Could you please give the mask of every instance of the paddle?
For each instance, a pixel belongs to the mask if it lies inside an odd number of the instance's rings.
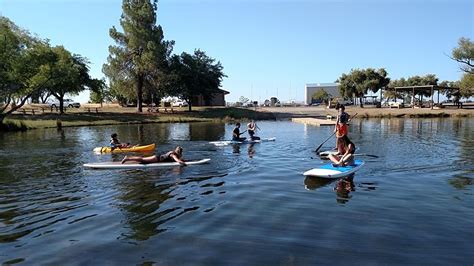
[[[358,153],[352,155],[357,156],[365,156],[373,158],[379,158],[379,156],[375,155],[360,153],[362,154],[356,154]],[[329,157],[324,155],[322,156],[320,157],[322,158],[327,158]],[[313,159],[312,156],[311,158]]]
[[[337,133],[335,132],[333,132],[329,137],[316,148],[315,153],[319,153],[317,152],[321,149],[322,145],[323,145],[331,138]]]
[[[380,157],[376,155],[366,154],[354,154],[354,156],[365,156],[373,158],[378,158]]]
[[[319,153],[317,152],[321,149],[322,145],[324,145],[331,137],[332,139],[332,136],[336,134],[336,132],[332,132],[334,133],[332,134],[322,143],[316,148],[315,153]],[[348,121],[349,123],[352,119],[352,118],[356,117],[358,113],[355,114],[355,115],[351,117]]]

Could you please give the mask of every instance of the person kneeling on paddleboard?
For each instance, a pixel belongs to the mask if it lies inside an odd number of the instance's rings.
[[[258,127],[254,121],[252,119],[247,125],[247,131],[250,136],[250,140],[260,140],[260,137],[256,136],[254,136],[255,132],[256,131]]]
[[[234,129],[233,128],[233,133],[232,140],[234,141],[238,141],[240,142],[245,140],[247,138],[243,137],[240,137],[240,135],[245,133],[245,131],[244,130],[241,134],[239,129],[240,127],[240,123],[236,123],[236,125]]]
[[[119,148],[127,148],[132,147],[134,146],[129,144],[131,143],[120,143],[119,139],[118,141],[118,137],[117,133],[113,133],[111,136],[110,142],[110,146],[112,149]]]
[[[337,142],[338,152],[336,155],[331,154],[327,157],[333,162],[333,166],[344,166],[353,165],[354,163],[354,155],[356,148],[355,146],[345,134],[344,136],[337,138]]]
[[[121,162],[123,164],[126,162],[130,161],[134,161],[143,164],[157,163],[164,162],[177,162],[181,165],[186,165],[185,161],[182,159],[183,149],[182,147],[178,146],[175,149],[164,154],[150,156],[146,157],[136,156],[125,156]]]

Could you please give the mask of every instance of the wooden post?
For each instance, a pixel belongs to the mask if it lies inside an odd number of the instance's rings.
[[[416,88],[412,87],[412,108],[415,108],[415,89]]]
[[[440,92],[438,87],[437,101],[438,106],[439,104],[439,96]]]
[[[433,108],[433,93],[434,95],[433,90],[433,84],[431,87],[431,101],[430,106],[432,110]]]

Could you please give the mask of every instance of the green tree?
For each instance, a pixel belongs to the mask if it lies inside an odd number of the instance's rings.
[[[104,100],[105,101],[113,99],[112,98],[109,91],[104,79],[92,79],[90,82],[90,101],[93,103],[100,103],[102,108]]]
[[[474,42],[472,42],[469,38],[465,38],[463,37],[459,39],[458,43],[458,47],[454,48],[452,52],[452,56],[451,58],[459,63],[460,63],[460,69],[466,73],[473,74],[474,74]]]
[[[103,72],[109,79],[110,88],[112,93],[117,95],[121,98],[132,99],[137,102],[137,111],[142,112],[143,93],[147,90],[149,91],[161,88],[164,82],[166,72],[168,64],[167,60],[171,53],[174,41],[164,41],[163,31],[160,25],[156,25],[156,20],[157,0],[123,0],[122,7],[123,11],[120,23],[124,33],[118,31],[114,26],[110,30],[110,36],[118,44],[115,46],[109,46],[109,52],[108,63],[103,65]]]
[[[312,96],[312,99],[320,100],[322,101],[326,101],[330,98],[330,94],[325,90],[324,89],[320,89],[316,91],[315,91]]]
[[[66,94],[75,95],[91,86],[91,79],[89,75],[88,62],[86,58],[76,54],[72,54],[62,46],[57,46],[52,48],[55,58],[48,67],[49,75],[51,77],[47,83],[47,87],[52,95],[58,100],[60,105],[59,108],[61,114],[64,113],[64,98]]]
[[[183,52],[180,56],[176,55],[172,56],[170,65],[171,71],[169,88],[170,86],[169,94],[173,96],[177,96],[188,103],[189,112],[192,110],[192,100],[193,96],[201,95],[206,99],[210,99],[215,92],[217,92],[221,84],[222,80],[225,76],[222,65],[214,59],[208,56],[202,51],[198,49],[194,51],[193,55]]]
[[[360,106],[363,107],[362,101],[362,97],[369,91],[376,92],[380,89],[385,88],[389,84],[390,80],[387,76],[387,72],[383,68],[376,70],[370,68],[365,69],[354,69],[348,74],[342,74],[340,78],[336,81],[340,84],[339,88],[341,96],[351,98],[355,97],[359,97],[360,101]]]
[[[4,118],[23,106],[29,98],[40,90],[44,88],[51,78],[48,71],[48,65],[54,56],[51,51],[48,43],[32,36],[26,31],[18,27],[8,19],[4,17],[0,17],[0,124],[3,123]]]
[[[460,81],[448,81],[446,80],[439,83],[438,86],[442,87],[453,88],[459,88],[460,86]],[[441,88],[439,89],[441,93],[446,94],[446,97],[449,99],[455,94],[457,93],[452,90],[450,90]]]
[[[438,78],[433,74],[426,74],[428,75],[420,76],[418,75],[412,76],[406,79],[402,78],[398,80],[392,80],[390,83],[389,87],[393,88],[396,87],[420,86],[433,85],[438,85]],[[415,95],[431,96],[431,91],[429,90],[426,90],[422,91],[415,91]],[[390,96],[397,96],[397,98],[404,97],[406,97],[412,94],[411,92],[401,92],[396,95],[394,94]]]
[[[465,73],[462,78],[459,85],[460,89],[460,96],[466,98],[470,98],[468,97],[474,96],[474,74],[466,73]]]

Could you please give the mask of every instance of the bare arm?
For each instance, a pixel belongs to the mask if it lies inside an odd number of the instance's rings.
[[[344,163],[349,156],[350,152],[353,147],[352,148],[352,144],[351,143],[345,153],[341,156],[339,163]]]
[[[171,154],[171,158],[172,158],[181,165],[186,165],[186,163],[184,162],[185,161],[179,158],[174,154]]]

